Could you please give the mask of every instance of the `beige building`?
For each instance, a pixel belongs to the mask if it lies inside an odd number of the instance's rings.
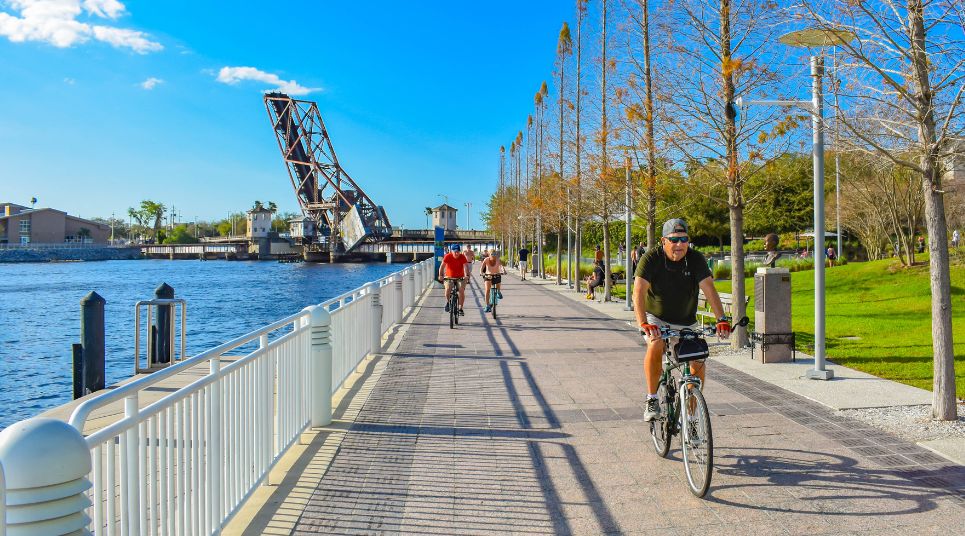
[[[453,231],[457,230],[457,209],[446,204],[444,204],[432,209],[432,221],[434,227],[438,226],[448,231]]]
[[[264,208],[260,208],[247,211],[247,238],[266,238],[272,230],[272,211]]]
[[[109,225],[71,216],[62,211],[49,208],[34,209],[11,203],[0,203],[0,244],[46,244],[79,243],[108,244],[111,230]]]

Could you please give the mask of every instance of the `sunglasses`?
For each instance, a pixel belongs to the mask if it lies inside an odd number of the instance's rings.
[[[681,236],[683,237],[665,237],[667,240],[673,243],[686,243],[689,241],[689,237],[685,236]]]

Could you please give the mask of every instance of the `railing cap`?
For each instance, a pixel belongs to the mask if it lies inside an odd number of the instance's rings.
[[[304,308],[309,313],[311,325],[330,325],[331,321],[331,314],[326,307],[319,305],[315,305]]]
[[[89,448],[82,434],[76,429],[65,422],[54,419],[36,417],[17,422],[0,432],[0,463],[4,468],[7,490],[42,487],[66,483],[85,477],[91,471],[91,460]]]

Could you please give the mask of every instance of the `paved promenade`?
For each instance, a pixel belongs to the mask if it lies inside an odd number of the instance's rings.
[[[340,404],[334,425],[308,441],[293,468],[240,533],[347,534],[768,534],[950,534],[965,528],[965,469],[904,440],[836,415],[834,411],[712,360],[705,393],[713,413],[716,470],[706,499],[695,499],[687,489],[677,438],[667,460],[655,455],[643,415],[642,341],[626,324],[540,286],[507,276],[498,321],[482,314],[482,295],[478,285],[468,294],[463,324],[451,331],[444,315],[442,290],[436,287],[406,321],[405,332],[389,351],[372,361],[349,397]]]

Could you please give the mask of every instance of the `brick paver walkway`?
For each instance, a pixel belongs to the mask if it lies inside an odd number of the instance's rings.
[[[467,298],[465,318],[457,330],[449,330],[442,308],[442,290],[434,289],[384,370],[299,521],[294,533],[536,534],[949,534],[965,529],[965,469],[898,438],[835,414],[819,405],[712,361],[705,392],[713,413],[716,467],[711,490],[703,501],[689,495],[676,439],[668,460],[656,457],[642,415],[642,341],[626,326],[554,292],[507,277],[499,321],[481,314],[481,292],[476,287]]]

